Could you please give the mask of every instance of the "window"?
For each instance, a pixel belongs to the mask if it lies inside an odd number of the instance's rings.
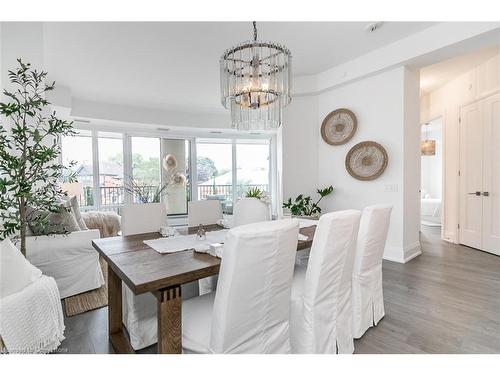
[[[270,181],[270,143],[269,139],[245,140],[227,140],[197,139],[197,187],[198,199],[217,199],[221,201],[224,213],[231,214],[233,205],[236,199],[244,197],[248,190],[256,187],[271,194]]]
[[[232,156],[232,142],[229,140],[220,140],[217,144],[212,140],[197,140],[197,179],[198,199],[215,199],[221,201],[224,213],[232,213],[233,199],[233,179]]]
[[[132,166],[132,176],[130,176],[131,181],[128,183],[129,191],[133,196],[132,198],[134,203],[143,203],[154,202],[159,193],[161,177],[160,164],[160,139],[147,137],[131,137],[131,144]]]
[[[247,191],[251,188],[258,188],[262,191],[270,193],[269,172],[270,174],[270,149],[269,142],[259,140],[258,142],[238,141],[236,145],[236,158],[237,166],[236,170],[237,180],[237,197],[239,198],[244,197]]]
[[[62,155],[62,164],[70,168],[78,182],[81,183],[82,191],[79,197],[79,204],[83,211],[91,210],[95,208],[94,189],[94,182],[92,136],[90,131],[79,130],[77,135],[73,137],[63,137],[61,141]],[[70,163],[74,163],[73,167]]]
[[[99,181],[100,203],[101,207],[113,208],[124,204],[124,180],[123,141],[121,133],[98,132],[99,176]]]
[[[187,215],[187,205],[190,198],[190,181],[189,154],[189,141],[182,139],[165,139],[161,138],[161,148],[162,162],[167,157],[173,157],[176,161],[177,167],[169,169],[162,166],[161,170],[162,182],[163,185],[168,184],[176,174],[183,174],[186,178],[186,185],[181,185],[171,184],[165,191],[162,197],[167,203],[168,211],[169,215]]]
[[[193,140],[164,138],[147,134],[129,134],[122,132],[79,130],[75,137],[62,137],[61,142],[62,151],[61,162],[66,166],[70,166],[72,161],[76,162],[71,168],[82,188],[79,200],[82,211],[95,210],[113,210],[119,212],[122,205],[126,203],[142,203],[163,201],[167,203],[169,215],[187,215],[188,202],[193,195],[199,199],[215,199],[220,201],[226,214],[231,214],[235,200],[244,197],[249,188],[256,187],[271,193],[271,156],[269,139],[223,139],[207,138]],[[186,177],[186,184],[172,184],[166,186],[172,178],[181,174]],[[175,167],[165,167],[163,162],[167,159],[175,159]],[[197,156],[196,163],[190,159],[191,152]]]

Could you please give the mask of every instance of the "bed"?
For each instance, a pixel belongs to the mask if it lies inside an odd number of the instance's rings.
[[[432,226],[441,226],[441,212],[442,202],[440,198],[432,198],[426,197],[428,198],[421,198],[421,220],[422,224]]]

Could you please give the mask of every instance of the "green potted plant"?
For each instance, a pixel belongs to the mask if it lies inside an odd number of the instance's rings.
[[[257,199],[264,203],[268,205],[270,205],[271,201],[271,197],[270,197],[269,193],[266,192],[257,187],[253,187],[246,191],[245,198],[252,199]]]
[[[321,209],[319,206],[320,201],[325,197],[329,195],[334,191],[334,187],[331,185],[323,189],[317,189],[317,193],[319,194],[319,198],[314,203],[310,196],[305,196],[302,194],[298,195],[293,202],[291,197],[285,202],[283,203],[283,207],[289,210],[292,216],[299,217],[318,218],[321,213]]]
[[[21,253],[26,256],[26,236],[29,217],[29,209],[57,212],[61,210],[59,198],[63,195],[58,183],[68,169],[58,163],[58,158],[61,152],[58,140],[62,136],[75,135],[71,122],[57,118],[54,113],[47,115],[49,102],[45,98],[46,93],[55,88],[55,83],[45,84],[46,72],[34,70],[29,63],[23,63],[19,58],[17,70],[8,72],[8,77],[15,89],[11,91],[4,90],[3,94],[8,98],[8,102],[0,102],[0,114],[10,123],[10,131],[0,122],[0,240],[12,236],[19,236]],[[44,225],[45,217],[40,216],[31,218],[39,225]]]

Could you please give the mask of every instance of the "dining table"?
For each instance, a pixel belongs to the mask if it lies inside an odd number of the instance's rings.
[[[178,354],[182,353],[182,333],[181,310],[182,306],[181,285],[187,283],[218,274],[221,262],[220,258],[204,253],[194,251],[194,249],[162,254],[145,244],[144,241],[162,238],[160,233],[154,232],[133,235],[110,237],[93,240],[92,245],[107,263],[108,287],[108,330],[109,339],[116,353],[134,353],[122,322],[122,283],[126,284],[134,294],[152,293],[156,297],[157,303],[157,328],[158,342],[157,349],[158,353],[165,353]],[[300,233],[308,238],[298,239],[297,251],[304,250],[311,247],[316,226],[311,225],[300,228]],[[176,228],[180,235],[195,234],[199,227],[182,227]],[[208,225],[203,227],[207,231],[215,231],[225,229],[218,225]]]

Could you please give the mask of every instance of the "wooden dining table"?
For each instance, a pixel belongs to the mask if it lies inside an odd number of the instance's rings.
[[[131,345],[122,323],[122,281],[126,284],[134,294],[152,293],[157,298],[157,317],[158,353],[165,353],[178,354],[182,352],[182,333],[181,310],[182,306],[181,285],[187,283],[218,274],[221,260],[206,253],[198,253],[191,249],[173,253],[161,254],[144,243],[144,241],[161,238],[159,233],[154,232],[127,236],[121,236],[98,239],[92,241],[92,245],[107,262],[108,280],[108,317],[109,339],[116,353],[135,353]],[[302,227],[299,232],[308,237],[307,240],[298,240],[297,251],[311,248],[316,226]],[[198,228],[190,228],[186,227],[176,229],[182,234],[195,234]],[[214,231],[224,229],[217,225],[204,226],[206,231]]]

